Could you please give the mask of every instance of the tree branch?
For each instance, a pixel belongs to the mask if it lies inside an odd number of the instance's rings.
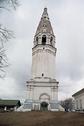
[[[11,31],[5,28],[3,28],[0,24],[0,40],[2,43],[7,41],[12,38],[14,38],[14,33]]]
[[[5,77],[5,69],[4,68],[8,66],[7,56],[6,56],[4,48],[4,43],[8,41],[9,39],[14,38],[14,33],[8,29],[4,27],[0,24],[0,78]],[[15,11],[18,5],[19,6],[18,0],[0,0],[0,10],[6,10],[10,11],[10,10],[12,7]]]
[[[15,11],[16,9],[19,5],[19,4],[18,0],[0,0],[0,9],[4,9],[9,10],[8,8],[13,8]]]

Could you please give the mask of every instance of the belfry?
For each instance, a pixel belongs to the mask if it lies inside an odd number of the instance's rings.
[[[47,11],[47,8],[44,8],[44,10],[39,24],[36,31],[34,38],[33,46],[32,51],[32,79],[27,82],[27,91],[28,95],[27,102],[30,104],[28,105],[30,110],[46,110],[57,111],[58,109],[58,83],[55,78],[55,65],[56,53],[57,49],[55,47],[55,38],[54,34],[49,18]]]
[[[28,111],[35,110],[45,110],[54,111],[58,111],[58,86],[59,82],[56,81],[55,76],[55,67],[56,53],[57,49],[55,47],[55,42],[56,44],[55,37],[51,24],[47,11],[47,7],[46,9],[45,7],[40,21],[35,34],[34,39],[32,51],[32,78],[28,81],[27,82],[27,96],[28,96],[24,103],[23,108],[24,109]]]

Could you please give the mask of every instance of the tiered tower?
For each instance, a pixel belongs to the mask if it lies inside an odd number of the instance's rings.
[[[49,18],[47,11],[47,8],[44,8],[44,12],[43,13],[39,24],[37,28],[36,33],[34,37],[34,41],[32,51],[32,79],[27,82],[27,89],[28,97],[25,103],[26,103],[29,110],[46,110],[57,111],[58,109],[58,83],[55,78],[55,66],[56,53],[57,49],[55,47],[55,38],[54,34]]]

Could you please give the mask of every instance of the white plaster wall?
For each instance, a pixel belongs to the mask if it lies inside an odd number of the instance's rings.
[[[83,93],[79,95],[75,97],[74,96],[75,100],[75,109],[77,109],[77,102],[76,101],[78,101],[78,109],[81,109],[80,103],[80,99],[82,104],[82,109],[84,109],[84,93]]]
[[[44,93],[48,94],[50,97],[51,99],[51,88],[49,87],[35,87],[34,89],[34,93],[33,100],[39,100],[40,95]]]
[[[58,87],[56,86],[50,87],[51,86],[46,87],[45,85],[51,85],[54,83],[51,84],[50,82],[49,84],[45,82],[41,83],[37,83],[39,84],[36,86],[32,85],[31,87],[28,87],[28,99],[32,99],[38,101],[40,96],[40,95],[45,94],[49,95],[51,101],[52,100],[58,101]],[[55,87],[55,89],[53,88]],[[30,85],[31,85],[31,84],[30,83]],[[45,86],[42,86],[43,85]]]
[[[52,91],[52,99],[51,100],[59,101],[58,100],[58,87],[55,87],[55,89],[52,88],[51,93]]]
[[[44,74],[44,78],[45,77],[53,78],[54,80],[55,76],[55,67],[56,69],[55,62],[55,53],[52,49],[48,47],[47,49],[47,46],[44,50],[41,46],[41,49],[40,47],[36,50],[37,52],[34,51],[34,55],[32,57],[32,78],[38,77],[42,77],[42,72]],[[47,51],[49,50],[52,52]]]

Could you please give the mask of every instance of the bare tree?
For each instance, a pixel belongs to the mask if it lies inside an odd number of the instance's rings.
[[[60,102],[60,103],[63,107],[65,110],[65,111],[69,112],[67,111],[72,111],[73,110],[74,102],[72,98],[67,98],[69,99],[66,99]]]
[[[18,0],[0,0],[0,9],[7,9],[8,10],[12,7],[14,9],[16,9],[19,4],[18,5]]]
[[[7,67],[8,66],[7,57],[5,53],[4,47],[4,43],[6,42],[13,37],[13,32],[7,28],[2,25],[4,24],[0,24],[0,77],[4,77],[5,75],[5,67]],[[15,10],[19,4],[18,5],[18,0],[0,0],[0,11],[8,11],[13,8]]]

